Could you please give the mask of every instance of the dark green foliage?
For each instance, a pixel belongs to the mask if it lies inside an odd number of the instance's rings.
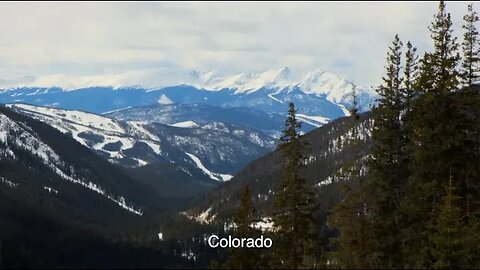
[[[331,266],[335,268],[368,268],[371,263],[372,256],[368,253],[369,237],[369,226],[367,218],[366,199],[366,195],[363,186],[362,168],[363,164],[361,153],[361,143],[357,129],[357,123],[360,119],[358,112],[356,92],[353,88],[352,97],[352,107],[350,110],[350,121],[351,133],[349,133],[348,144],[352,146],[351,156],[338,173],[337,178],[341,181],[340,192],[344,197],[333,209],[328,221],[329,225],[338,230],[339,234],[337,238],[332,241],[335,247],[334,251],[330,253]]]
[[[329,225],[339,230],[339,235],[331,241],[335,247],[335,251],[331,252],[329,255],[330,266],[334,268],[368,268],[370,264],[370,260],[373,254],[369,254],[367,249],[368,241],[368,227],[365,209],[365,197],[358,185],[352,187],[345,184],[341,192],[347,196],[333,208],[331,216],[329,218]]]
[[[372,132],[373,143],[372,148],[372,154],[368,164],[369,168],[368,178],[364,188],[367,193],[376,195],[369,198],[368,206],[369,220],[371,228],[371,248],[370,252],[375,258],[375,267],[401,267],[403,259],[401,255],[402,240],[400,234],[403,225],[400,210],[400,205],[403,199],[406,180],[409,176],[407,145],[409,138],[405,114],[409,113],[411,105],[416,94],[411,84],[415,79],[415,69],[416,63],[415,50],[409,42],[407,46],[404,88],[398,82],[402,82],[401,73],[401,42],[396,35],[387,55],[386,77],[382,78],[384,82],[380,87],[378,92],[383,97],[373,111],[374,126]]]
[[[434,46],[434,50],[432,54],[432,64],[434,72],[433,81],[433,91],[448,92],[455,90],[458,85],[459,73],[456,68],[460,58],[458,51],[458,47],[457,38],[453,36],[452,23],[450,13],[447,13],[446,6],[444,1],[440,1],[438,13],[434,16],[434,20],[429,28]]]
[[[419,79],[416,86],[421,90],[422,95],[415,99],[414,105],[408,116],[408,131],[410,136],[407,147],[409,148],[411,176],[404,189],[406,196],[401,206],[406,225],[402,230],[402,238],[404,247],[405,265],[411,267],[429,267],[435,263],[434,247],[431,242],[431,237],[437,220],[432,214],[439,205],[444,193],[444,188],[452,178],[457,191],[463,198],[459,205],[465,214],[478,207],[474,202],[480,194],[473,178],[478,179],[479,164],[478,159],[479,139],[478,141],[479,112],[478,107],[479,95],[463,90],[458,90],[457,76],[459,73],[456,69],[458,58],[456,39],[452,35],[450,15],[446,12],[444,2],[440,2],[439,12],[436,16],[431,28],[435,49],[434,54],[426,54],[421,65]]]
[[[433,63],[433,57],[431,53],[426,52],[423,56],[419,61],[419,70],[417,79],[414,82],[414,89],[416,89],[422,93],[429,92],[434,90],[434,79],[436,75]]]
[[[479,156],[480,142],[478,138],[480,121],[479,114],[479,108],[480,96],[469,91],[458,91],[460,92],[443,95],[437,95],[433,92],[422,95],[415,103],[412,120],[412,158],[411,163],[412,175],[407,184],[406,191],[407,196],[403,203],[409,227],[405,229],[405,238],[407,249],[412,257],[411,263],[421,263],[421,265],[431,265],[431,255],[429,251],[428,236],[433,220],[431,214],[442,197],[444,192],[442,187],[448,184],[450,178],[454,178],[454,184],[459,194],[463,197],[461,205],[464,212],[468,213],[477,208],[480,192],[477,181],[480,169]]]
[[[409,40],[407,43],[407,50],[405,53],[405,64],[404,69],[403,88],[400,89],[402,93],[403,97],[405,101],[405,106],[410,109],[414,98],[418,95],[417,90],[419,90],[415,88],[415,83],[418,77],[418,56],[416,53],[417,48],[413,46]]]
[[[234,222],[236,226],[234,232],[234,236],[238,238],[254,238],[261,235],[258,229],[252,228],[252,224],[255,220],[255,210],[252,203],[250,190],[247,185],[240,195],[240,205],[234,217]],[[225,265],[227,268],[242,269],[256,269],[260,267],[262,262],[265,263],[261,258],[260,250],[252,249],[244,247],[246,248],[234,248],[230,250],[229,257]]]
[[[480,96],[476,87],[458,88],[459,72],[456,67],[459,60],[456,39],[452,34],[451,20],[442,1],[435,19],[430,28],[434,45],[434,52],[425,54],[420,61],[417,74],[415,48],[408,42],[404,71],[403,85],[400,77],[401,63],[401,43],[396,35],[387,57],[386,78],[378,93],[383,97],[373,111],[372,154],[369,164],[367,181],[356,192],[350,184],[348,191],[356,197],[347,197],[335,207],[331,220],[340,230],[336,240],[337,250],[334,254],[334,265],[341,267],[376,267],[387,268],[422,267],[476,267],[479,262],[473,254],[478,251],[478,245],[473,242],[480,237],[477,230],[480,193],[478,180],[480,176]],[[464,63],[476,59],[478,52],[469,59],[464,59]],[[450,180],[453,184],[446,192],[443,187],[448,185]],[[347,216],[354,214],[355,220]],[[473,22],[474,17],[465,19]],[[470,17],[474,13],[470,7]],[[453,195],[453,189],[459,197]],[[362,238],[368,240],[362,244]],[[362,237],[365,232],[368,237]]]
[[[191,267],[192,265],[184,259],[166,255],[159,247],[159,243],[141,245],[137,245],[130,242],[119,241],[118,237],[101,233],[100,226],[94,227],[83,219],[72,222],[73,216],[68,212],[64,212],[62,206],[46,197],[37,197],[27,191],[20,190],[6,189],[2,186],[0,190],[0,241],[2,245],[1,254],[1,267],[6,269],[17,268],[145,268],[172,267]]]
[[[300,174],[300,170],[304,165],[304,157],[305,145],[298,130],[302,125],[297,120],[295,115],[296,111],[293,103],[289,103],[289,107],[288,116],[285,122],[285,129],[281,138],[281,142],[279,149],[283,157],[283,179],[275,194],[274,201],[272,218],[274,223],[274,244],[273,266],[277,267],[295,269],[306,266],[305,264],[307,257],[311,255],[309,248],[312,240],[313,214],[315,206],[314,197],[312,188],[307,185],[304,178]]]
[[[479,18],[476,11],[473,10],[472,4],[468,4],[468,13],[463,17],[464,23],[462,27],[464,31],[462,46],[463,55],[462,64],[462,84],[465,86],[470,86],[473,84],[478,82],[479,76],[479,68],[480,57],[479,59],[480,51],[479,45],[480,40],[478,38],[479,33],[476,28],[475,23],[479,21]]]
[[[450,181],[446,194],[443,197],[441,202],[436,210],[435,220],[433,230],[431,237],[431,242],[433,246],[432,253],[434,260],[433,266],[436,268],[451,268],[456,269],[466,267],[465,259],[469,257],[465,253],[466,242],[470,235],[468,235],[468,227],[463,226],[463,220],[464,218],[462,209],[457,205],[460,198],[455,195],[455,189]]]

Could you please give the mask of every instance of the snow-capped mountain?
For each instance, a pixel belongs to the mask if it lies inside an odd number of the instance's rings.
[[[260,73],[242,73],[229,76],[221,76],[218,72],[214,71],[203,73],[196,71],[192,72],[192,81],[185,80],[184,84],[207,90],[214,91],[225,89],[234,89],[236,93],[250,93],[263,88],[278,88],[282,89],[295,85],[291,80],[291,73],[289,67],[284,67],[277,70],[275,69],[270,70]]]
[[[319,69],[307,73],[302,76],[294,76],[288,67],[268,70],[261,73],[242,73],[233,75],[225,76],[215,71],[206,72],[202,73],[194,70],[190,75],[191,79],[186,79],[183,84],[194,86],[198,88],[213,91],[217,91],[225,89],[233,89],[237,93],[252,93],[261,90],[269,89],[278,94],[279,91],[288,91],[297,87],[307,94],[312,94],[320,96],[325,96],[329,101],[346,106],[351,105],[350,95],[355,86],[362,104],[369,105],[378,97],[374,90],[369,87],[356,86],[351,82],[333,73]],[[364,110],[369,108],[367,105]]]
[[[238,171],[248,162],[272,150],[275,145],[275,140],[255,130],[237,125],[219,122],[213,122],[201,124],[193,123],[178,123],[170,126],[148,121],[123,121],[80,111],[73,111],[22,104],[11,104],[7,107],[48,124],[65,134],[69,135],[81,144],[93,150],[98,154],[113,163],[117,163],[126,167],[137,167],[155,163],[173,163],[187,174],[200,171],[211,180],[220,181],[226,181],[230,179],[232,174]]]
[[[354,86],[357,92],[361,109],[367,111],[379,96],[369,87],[356,86],[351,82],[335,74],[321,70],[316,70],[300,76],[294,75],[288,67],[274,69],[258,73],[244,73],[228,75],[224,75],[216,71],[205,72],[193,71],[179,78],[174,83],[170,80],[168,84],[157,83],[163,87],[155,87],[146,83],[143,87],[140,81],[134,84],[124,80],[122,84],[112,86],[107,80],[103,85],[101,80],[91,80],[89,84],[81,84],[76,88],[60,88],[54,86],[63,85],[61,80],[57,84],[53,81],[43,87],[26,87],[6,89],[0,92],[0,102],[7,103],[22,102],[37,105],[82,110],[97,113],[103,113],[124,108],[156,104],[206,104],[225,108],[238,107],[252,108],[269,112],[285,113],[289,102],[293,101],[301,113],[313,117],[323,117],[332,120],[348,114],[347,109],[351,104],[351,94]],[[155,75],[159,81],[163,77]]]

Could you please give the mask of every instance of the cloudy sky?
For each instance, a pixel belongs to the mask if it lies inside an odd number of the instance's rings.
[[[43,84],[68,84],[80,79],[99,81],[122,77],[125,84],[161,84],[175,79],[178,73],[194,69],[203,71],[216,70],[222,73],[255,72],[287,66],[295,73],[299,74],[318,68],[336,73],[362,85],[377,85],[382,75],[386,50],[396,32],[403,41],[410,40],[422,51],[431,49],[431,45],[427,28],[438,6],[438,2],[420,2],[348,3],[340,2],[318,3],[271,3],[267,2],[227,3],[174,3],[103,2],[99,3],[0,3],[0,86]],[[447,2],[447,10],[452,13],[456,34],[461,35],[460,26],[467,2]]]

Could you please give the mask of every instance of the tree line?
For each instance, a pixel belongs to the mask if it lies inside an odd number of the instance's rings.
[[[313,187],[307,184],[300,174],[309,148],[298,131],[302,124],[296,119],[294,103],[290,103],[279,150],[283,157],[283,178],[275,193],[271,215],[274,225],[270,233],[274,241],[273,249],[266,251],[239,249],[230,250],[227,262],[220,267],[238,268],[480,268],[480,163],[480,39],[476,27],[479,17],[470,3],[463,19],[463,39],[460,45],[453,32],[451,15],[447,12],[445,1],[440,1],[438,10],[429,27],[433,50],[418,56],[416,47],[409,41],[405,45],[396,34],[386,56],[385,74],[376,90],[381,97],[372,110],[373,124],[371,153],[365,157],[360,155],[355,146],[362,143],[355,127],[360,117],[354,88],[350,111],[351,131],[348,135],[348,144],[353,146],[350,160],[339,171],[337,179],[349,179],[341,184],[342,199],[329,212],[327,225],[336,231],[327,248],[319,247],[315,214],[319,207]],[[234,221],[236,225],[235,234],[239,237],[251,237],[261,233],[250,225],[255,221],[255,212],[249,188],[245,186]]]

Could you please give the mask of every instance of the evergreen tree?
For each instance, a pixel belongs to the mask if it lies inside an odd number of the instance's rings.
[[[370,268],[370,260],[375,254],[368,253],[367,244],[368,239],[367,234],[367,224],[365,206],[365,198],[361,192],[358,185],[354,186],[342,185],[342,194],[346,194],[343,200],[336,205],[332,210],[332,214],[329,218],[329,225],[338,229],[339,235],[331,242],[335,245],[335,250],[329,254],[330,266],[335,269],[342,268],[350,269],[355,268]]]
[[[471,214],[467,218],[467,220],[464,238],[465,238],[465,254],[463,254],[463,266],[461,266],[465,268],[480,269],[480,259],[477,254],[480,254],[480,245],[478,244],[480,241],[480,218],[476,215]]]
[[[411,108],[411,105],[415,96],[417,96],[415,85],[417,79],[418,71],[418,56],[416,53],[417,48],[413,46],[409,40],[406,45],[408,50],[405,53],[405,59],[404,76],[403,80],[404,86],[402,89],[403,97],[407,109]]]
[[[306,267],[305,263],[310,255],[310,247],[313,240],[314,234],[312,234],[313,222],[313,212],[315,208],[313,189],[307,184],[300,174],[300,170],[304,165],[304,160],[303,153],[305,149],[305,145],[299,132],[302,124],[296,120],[296,110],[293,103],[289,103],[288,117],[285,122],[285,127],[279,148],[282,154],[284,160],[283,165],[283,178],[280,185],[275,194],[272,217],[274,224],[275,237],[274,242],[273,259],[273,263],[272,267],[277,267],[295,269],[302,267]]]
[[[254,238],[260,234],[256,229],[252,227],[252,224],[255,220],[254,216],[255,214],[255,210],[252,203],[250,190],[247,185],[242,191],[240,195],[240,206],[237,211],[234,218],[234,222],[236,226],[234,236],[238,238]],[[259,268],[261,260],[259,250],[251,249],[244,247],[246,248],[232,248],[230,251],[229,257],[226,263],[226,268],[243,269],[254,269]]]
[[[453,36],[452,21],[449,13],[446,12],[446,6],[444,1],[440,1],[438,13],[434,16],[434,20],[429,28],[434,45],[434,52],[431,54],[433,67],[435,72],[433,90],[445,93],[455,90],[458,85],[458,78],[459,74],[457,70],[457,66],[460,59],[460,56],[458,52],[458,47],[457,38]]]
[[[478,37],[479,33],[474,24],[480,20],[477,14],[473,9],[472,4],[468,4],[468,13],[463,17],[464,21],[464,25],[462,27],[465,31],[464,33],[462,47],[463,52],[462,71],[462,84],[466,86],[470,86],[478,81],[479,77],[479,64],[480,60],[479,56],[480,50]]]
[[[430,92],[434,91],[435,80],[436,72],[434,68],[433,61],[433,57],[431,53],[426,52],[423,56],[419,61],[418,71],[418,75],[414,82],[414,88],[421,93]]]
[[[348,143],[352,151],[352,158],[344,164],[336,178],[343,181],[340,187],[345,198],[335,206],[328,220],[329,225],[339,230],[339,236],[332,241],[336,249],[329,254],[330,260],[330,265],[334,268],[369,268],[372,264],[371,260],[374,254],[369,254],[369,229],[367,217],[366,201],[366,197],[362,188],[363,186],[361,171],[362,171],[362,158],[359,152],[359,147],[361,142],[357,130],[356,124],[360,118],[358,114],[359,109],[358,107],[355,88],[352,93],[352,107],[350,110],[351,128],[351,132],[349,136]]]
[[[402,117],[407,108],[407,103],[413,100],[412,78],[414,74],[415,56],[413,47],[408,42],[407,53],[408,67],[405,71],[406,75],[405,88],[401,88],[400,84],[402,80],[400,76],[401,66],[401,42],[396,34],[387,56],[386,75],[383,79],[384,83],[377,89],[381,97],[377,106],[373,111],[374,124],[372,134],[372,155],[369,161],[369,176],[365,186],[367,193],[376,195],[369,198],[369,217],[372,227],[371,232],[372,236],[371,253],[376,255],[377,267],[389,268],[394,267],[402,267],[403,259],[401,255],[402,240],[400,234],[402,226],[402,220],[400,210],[400,204],[403,199],[405,182],[409,175],[407,145],[409,137]]]
[[[467,232],[466,228],[463,223],[463,212],[461,208],[457,206],[460,198],[454,194],[455,189],[450,181],[446,194],[443,196],[442,201],[437,210],[433,233],[431,237],[433,245],[434,267],[437,268],[454,268],[452,269],[464,268],[466,265],[465,259],[469,256],[466,256],[468,252],[467,247],[467,238],[472,236],[466,234]]]
[[[431,267],[435,262],[433,246],[431,238],[436,221],[432,214],[438,207],[444,193],[443,187],[448,184],[451,178],[456,189],[463,198],[461,203],[462,211],[468,213],[468,209],[478,205],[476,201],[480,196],[480,188],[473,179],[479,179],[478,151],[479,143],[478,137],[480,120],[478,112],[478,94],[464,92],[457,89],[457,78],[456,64],[458,60],[457,46],[451,34],[451,24],[450,17],[445,10],[445,5],[443,0],[431,28],[435,47],[434,53],[424,59],[420,66],[421,74],[417,86],[422,90],[422,94],[415,99],[410,115],[408,116],[410,136],[411,161],[410,165],[411,175],[405,187],[406,195],[402,204],[402,208],[407,226],[403,229],[402,237],[405,242],[406,267]]]

